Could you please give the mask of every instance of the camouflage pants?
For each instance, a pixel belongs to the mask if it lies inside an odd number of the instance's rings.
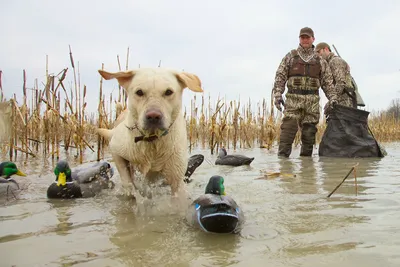
[[[318,95],[310,95],[290,94],[286,94],[286,99],[284,111],[283,113],[285,117],[294,119],[298,120],[299,124],[308,123],[316,124],[319,122],[320,114],[320,108],[319,101],[320,99]]]
[[[292,149],[292,144],[299,127],[300,126],[302,134],[301,136],[302,146],[300,156],[312,156],[313,146],[315,142],[315,135],[317,131],[316,125],[320,119],[319,99],[319,95],[309,95],[287,94],[284,113],[284,117],[282,121],[280,139],[278,153],[279,156],[289,157]]]

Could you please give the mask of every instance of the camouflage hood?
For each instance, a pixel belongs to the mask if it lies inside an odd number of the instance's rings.
[[[306,62],[308,62],[315,54],[314,50],[315,46],[313,45],[309,48],[303,48],[300,44],[297,49],[297,51],[300,57]]]

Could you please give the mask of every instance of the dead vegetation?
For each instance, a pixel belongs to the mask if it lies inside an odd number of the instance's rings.
[[[26,74],[24,69],[23,76],[22,103],[17,102],[17,96],[13,95],[7,100],[4,96],[0,75],[0,131],[1,153],[8,154],[9,160],[14,160],[19,156],[27,158],[40,156],[59,159],[61,150],[68,151],[72,150],[82,164],[85,152],[97,153],[97,160],[104,158],[104,152],[107,142],[94,132],[97,127],[111,128],[116,119],[126,107],[127,97],[123,89],[119,86],[117,95],[106,96],[103,92],[103,80],[99,75],[99,101],[96,114],[87,112],[87,88],[80,83],[79,65],[75,66],[74,60],[70,49],[70,62],[71,68],[62,69],[57,75],[49,74],[46,57],[46,82],[40,86],[36,78],[33,88],[27,88]],[[210,150],[213,155],[222,146],[232,149],[261,147],[267,149],[272,149],[273,145],[279,140],[281,113],[274,110],[272,101],[268,102],[265,98],[258,102],[234,100],[219,98],[214,102],[204,94],[200,98],[194,95],[189,107],[184,106],[184,115],[187,122],[187,131],[190,151],[194,148],[199,147]],[[400,139],[400,127],[397,120],[382,113],[370,115],[370,128],[379,142],[388,142]],[[324,122],[318,125],[317,144],[321,139],[326,125]],[[72,86],[66,87],[66,76],[73,77]],[[300,145],[300,130],[296,137],[294,144]],[[128,64],[129,50],[128,50],[125,69],[129,68]],[[118,66],[121,71],[120,59],[117,55]]]

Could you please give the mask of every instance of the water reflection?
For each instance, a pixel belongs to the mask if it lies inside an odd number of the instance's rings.
[[[317,180],[317,176],[315,159],[310,157],[300,157],[292,159],[288,158],[279,158],[278,163],[280,166],[279,170],[281,174],[285,177],[283,187],[292,194],[318,194]],[[290,176],[293,175],[293,177]]]
[[[369,158],[355,159],[335,158],[321,157],[318,159],[319,173],[323,190],[328,195],[340,183],[349,172],[353,166],[356,166],[354,171],[350,174],[344,183],[340,187],[331,197],[344,196],[354,196],[358,194],[364,195],[364,191],[371,187],[368,186],[365,178],[373,177],[377,174],[379,165],[382,159],[378,158]],[[355,179],[355,175],[357,180],[357,185]]]
[[[346,202],[340,201],[340,206],[333,203],[326,196],[343,178],[346,174],[348,170],[344,167],[351,164],[348,159],[339,163],[332,159],[328,159],[299,157],[294,159],[279,159],[280,173],[293,173],[297,177],[289,178],[282,178],[279,186],[283,188],[285,192],[289,194],[283,204],[280,230],[284,241],[280,252],[290,257],[309,255],[321,253],[331,253],[354,249],[360,244],[357,240],[349,240],[342,229],[366,222],[368,217],[360,215],[355,215],[350,211],[357,201],[354,197]],[[377,165],[372,161],[368,161],[360,163],[358,177],[363,177]],[[358,187],[360,192],[366,189],[361,180]],[[341,209],[340,216],[333,209]],[[348,191],[345,193],[354,195],[354,187],[352,192]]]
[[[275,152],[271,153],[261,150],[240,150],[236,152],[257,157],[251,165],[234,168],[209,164],[207,160],[214,159],[207,151],[192,151],[206,154],[206,160],[192,176],[194,181],[187,186],[194,197],[204,192],[204,187],[211,175],[220,174],[226,176],[226,188],[245,212],[246,222],[240,235],[212,235],[193,229],[184,222],[185,211],[174,208],[167,190],[161,188],[153,193],[153,199],[136,204],[119,199],[115,191],[103,194],[97,198],[74,200],[66,202],[48,201],[46,197],[47,186],[53,181],[52,168],[56,161],[49,159],[36,159],[20,164],[30,177],[25,179],[33,184],[15,201],[0,208],[0,247],[2,264],[6,266],[236,266],[320,266],[354,266],[358,264],[365,266],[399,266],[398,250],[400,245],[392,240],[400,240],[399,227],[400,183],[398,179],[399,170],[397,160],[400,148],[390,145],[389,156],[382,159],[367,159],[309,158],[295,157],[287,159],[278,159]],[[357,162],[358,192],[356,196],[353,174],[329,199],[327,196]],[[297,176],[282,176],[265,180],[255,180],[260,174],[260,170],[293,174]],[[119,173],[115,174],[116,183],[119,187]],[[23,258],[20,251],[24,251]]]
[[[73,215],[72,208],[74,199],[53,199],[47,201],[56,211],[56,217],[58,221],[56,225],[54,230],[57,235],[61,236],[65,236],[69,234],[70,234],[70,230],[72,229],[73,224],[70,220],[71,216]]]
[[[115,220],[113,224],[115,228],[115,232],[110,237],[110,241],[118,247],[116,258],[127,266],[148,266],[157,265],[163,262],[163,266],[189,266],[190,262],[194,263],[199,262],[209,262],[213,266],[218,266],[231,264],[236,252],[237,245],[240,240],[240,236],[231,234],[223,235],[209,234],[192,228],[187,224],[184,218],[185,210],[177,212],[171,208],[171,213],[165,203],[169,201],[162,197],[156,198],[152,198],[156,203],[149,205],[149,203],[137,203],[133,205],[125,202],[119,201],[112,213]]]
[[[208,234],[200,231],[196,231],[192,236],[191,241],[191,246],[194,251],[196,251],[196,255],[191,261],[191,266],[200,266],[198,265],[207,266],[227,266],[239,263],[238,257],[240,253],[241,245],[241,239],[239,235],[225,234]]]

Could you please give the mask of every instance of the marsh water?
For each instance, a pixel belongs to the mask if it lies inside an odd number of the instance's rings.
[[[118,195],[120,188],[118,171],[113,178],[117,185],[112,191],[104,192],[94,198],[56,201],[46,199],[46,187],[55,179],[51,171],[56,161],[49,159],[30,159],[27,163],[22,159],[15,161],[29,177],[16,177],[24,189],[16,197],[2,200],[0,211],[0,266],[7,266],[160,266],[364,266],[400,266],[400,163],[396,158],[400,157],[400,143],[383,144],[389,154],[383,159],[357,159],[319,158],[316,154],[311,158],[299,158],[299,150],[295,149],[289,159],[279,159],[276,155],[276,149],[229,149],[227,153],[254,156],[256,160],[249,166],[232,167],[213,165],[217,155],[211,155],[209,150],[194,149],[191,154],[202,153],[206,159],[193,175],[193,181],[186,188],[194,198],[202,193],[209,177],[215,174],[223,175],[227,193],[236,199],[247,217],[240,235],[225,235],[208,234],[192,228],[184,220],[185,210],[172,206],[167,190],[158,190],[151,199],[135,203],[121,199]],[[357,188],[352,174],[331,197],[326,197],[356,163]],[[76,165],[75,157],[63,155],[69,159],[72,166]],[[264,172],[277,173],[262,179]],[[94,156],[85,158],[94,161]]]

